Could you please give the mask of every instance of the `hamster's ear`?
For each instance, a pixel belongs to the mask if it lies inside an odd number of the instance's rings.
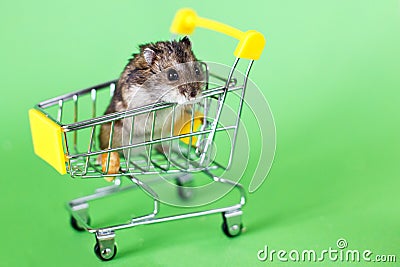
[[[191,47],[191,42],[188,36],[183,37],[180,41],[180,42],[184,44],[189,48]]]
[[[143,52],[143,54],[144,58],[149,65],[152,65],[153,62],[155,57],[155,53],[152,49],[148,48],[145,48]]]

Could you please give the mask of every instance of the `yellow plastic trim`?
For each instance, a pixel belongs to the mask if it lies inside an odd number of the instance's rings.
[[[181,135],[190,133],[191,127],[191,118],[192,120],[191,114],[185,113],[184,114],[181,119],[175,122],[174,129],[174,135]],[[193,122],[193,132],[195,132],[199,129],[203,122],[204,116],[204,114],[200,112],[196,111],[194,115]],[[179,139],[186,144],[189,144],[190,140],[190,137],[184,137]],[[191,146],[195,146],[197,142],[197,137],[193,135]]]
[[[34,109],[30,109],[29,114],[31,132],[33,143],[35,153],[53,167],[61,174],[65,174],[66,172],[65,156],[64,154],[62,140],[62,127],[51,120],[44,114],[38,110]]]
[[[254,30],[250,30],[246,32],[243,32],[235,28],[216,21],[215,21],[197,16],[196,12],[191,9],[181,9],[176,14],[170,28],[170,31],[175,34],[181,34],[188,35],[192,34],[196,27],[201,27],[223,33],[239,40],[239,42],[234,52],[234,55],[239,58],[243,58],[255,60],[259,59],[264,48],[266,42],[264,37],[261,33]]]

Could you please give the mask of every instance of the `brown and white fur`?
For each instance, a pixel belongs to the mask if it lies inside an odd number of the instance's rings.
[[[177,103],[174,120],[171,115],[171,109],[157,111],[153,138],[158,138],[163,135],[164,130],[169,131],[171,128],[171,123],[184,114],[186,108],[200,96],[203,83],[204,75],[192,50],[191,42],[187,36],[178,41],[162,41],[154,43],[150,43],[139,46],[140,52],[133,55],[126,66],[117,83],[115,92],[105,114],[136,108],[151,104],[158,102]],[[134,125],[133,143],[138,143],[148,140],[152,125],[152,114],[149,113],[135,116]],[[112,143],[112,148],[121,147],[123,144],[124,133],[129,133],[132,123],[131,119],[124,119],[114,123],[114,133]],[[99,137],[100,141],[100,149],[106,149],[109,145],[109,140],[111,123],[102,124]],[[108,174],[118,173],[119,169],[119,157],[118,153],[114,152],[111,155],[111,161]],[[107,154],[103,154],[102,158],[103,172],[105,169]],[[111,162],[118,162],[114,164]]]

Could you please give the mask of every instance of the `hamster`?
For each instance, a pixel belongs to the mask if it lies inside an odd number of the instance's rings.
[[[136,108],[158,102],[177,103],[174,121],[170,109],[157,111],[155,124],[153,132],[153,138],[158,138],[163,135],[164,130],[170,131],[172,122],[180,119],[191,104],[195,102],[202,94],[204,74],[199,63],[192,50],[192,44],[187,36],[180,40],[168,41],[162,41],[140,45],[140,52],[133,55],[124,69],[116,85],[116,89],[105,114]],[[148,140],[152,129],[152,113],[135,116],[134,123],[133,144]],[[114,122],[114,131],[112,143],[113,148],[121,147],[123,143],[123,133],[129,133],[132,122],[128,118]],[[106,123],[101,126],[99,137],[100,149],[108,149],[111,123]],[[118,152],[111,152],[110,157],[110,163],[114,162],[118,164],[110,164],[107,174],[114,174],[119,172],[119,156]],[[102,169],[105,173],[108,154],[101,154]],[[133,153],[140,153],[137,149]],[[124,127],[128,131],[123,131]]]

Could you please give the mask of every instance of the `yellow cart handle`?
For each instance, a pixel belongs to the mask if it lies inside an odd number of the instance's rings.
[[[187,35],[192,34],[195,28],[198,27],[206,28],[212,30],[228,35],[239,40],[239,42],[234,52],[234,55],[239,58],[244,58],[254,60],[259,59],[265,45],[265,38],[261,33],[254,30],[243,32],[235,28],[216,21],[204,18],[198,16],[194,10],[190,9],[180,9],[176,14],[169,31],[175,34],[183,34]]]

